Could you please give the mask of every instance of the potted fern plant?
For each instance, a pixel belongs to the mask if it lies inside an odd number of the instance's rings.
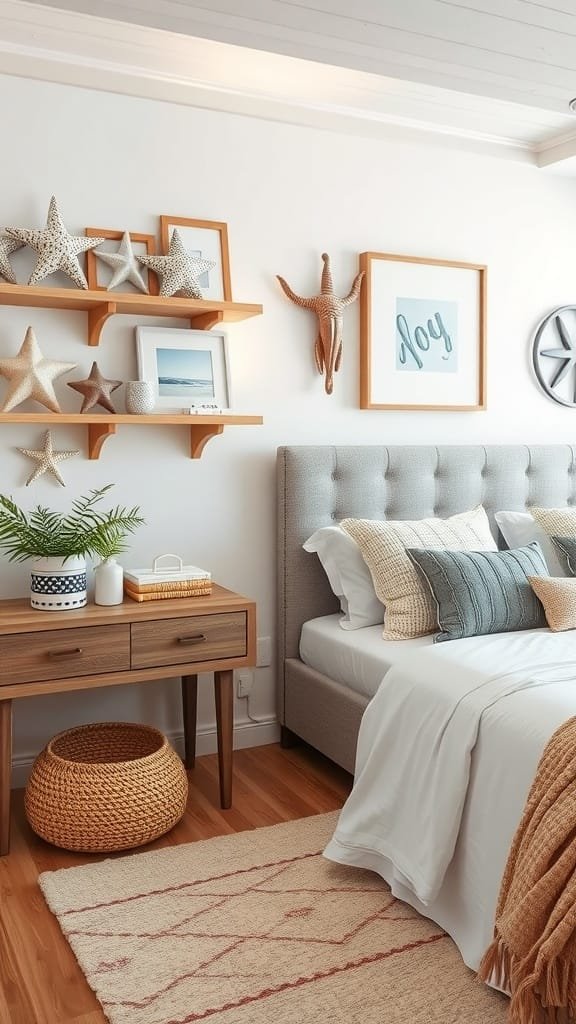
[[[117,506],[104,512],[98,505],[113,485],[107,485],[73,501],[71,512],[64,515],[39,505],[27,514],[8,496],[0,495],[0,547],[11,561],[22,562],[32,558],[31,583],[31,606],[43,610],[65,610],[83,607],[87,602],[86,557],[96,555],[104,559],[124,549],[125,538],[144,522],[138,507],[129,508]]]

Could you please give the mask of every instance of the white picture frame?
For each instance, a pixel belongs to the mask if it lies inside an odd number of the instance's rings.
[[[210,331],[159,327],[136,327],[136,341],[138,372],[139,379],[152,382],[155,391],[156,407],[159,412],[171,410],[176,412],[203,411],[207,413],[231,409],[231,395],[227,335],[221,330]]]
[[[360,306],[360,407],[364,409],[403,410],[479,411],[486,409],[486,287],[487,269],[484,265],[444,260],[371,252],[360,254],[360,267],[364,272]]]

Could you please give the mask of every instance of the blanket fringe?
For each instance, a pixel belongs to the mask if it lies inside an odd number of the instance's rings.
[[[572,1004],[575,979],[575,965],[565,955],[556,957],[547,964],[535,964],[531,956],[520,962],[514,962],[504,941],[500,936],[496,936],[484,955],[478,970],[479,979],[496,985],[511,992],[509,1019],[510,1024],[568,1024],[576,1019],[576,1007]]]
[[[478,976],[482,981],[491,982],[501,988],[510,990],[511,961],[508,949],[502,938],[496,935],[493,941],[486,951],[478,969]]]

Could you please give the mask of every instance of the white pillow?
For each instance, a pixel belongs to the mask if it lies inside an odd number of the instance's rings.
[[[370,572],[354,539],[337,525],[318,529],[303,545],[305,551],[317,554],[329,581],[333,593],[339,598],[343,616],[339,625],[344,629],[353,630],[382,623],[384,619],[384,607],[377,597]]]
[[[540,544],[550,575],[554,577],[567,577],[568,573],[558,554],[550,537],[529,512],[511,511],[502,511],[495,513],[495,519],[505,541],[509,548],[523,547],[535,541]]]

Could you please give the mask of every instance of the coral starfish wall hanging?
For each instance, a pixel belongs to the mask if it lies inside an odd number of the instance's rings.
[[[5,232],[11,239],[29,246],[37,252],[37,264],[27,284],[35,285],[56,271],[61,271],[71,278],[79,288],[88,289],[88,283],[78,261],[78,255],[101,244],[105,239],[70,235],[66,229],[59,211],[56,198],[52,195],[45,229],[38,230],[15,228],[6,228]]]
[[[8,412],[27,399],[33,399],[58,414],[61,410],[54,391],[54,380],[75,368],[77,364],[46,359],[40,349],[32,327],[28,327],[24,341],[16,357],[0,359],[0,374],[9,380],[9,388],[0,411]]]
[[[333,392],[333,376],[340,368],[342,357],[342,344],[343,312],[345,307],[355,301],[358,297],[364,272],[358,273],[347,296],[340,298],[334,293],[330,264],[330,256],[326,253],[322,253],[323,266],[320,294],[309,298],[296,295],[282,276],[277,275],[281,286],[287,296],[297,305],[310,310],[316,314],[318,321],[318,332],[314,352],[317,369],[325,377],[325,390],[328,395]]]

